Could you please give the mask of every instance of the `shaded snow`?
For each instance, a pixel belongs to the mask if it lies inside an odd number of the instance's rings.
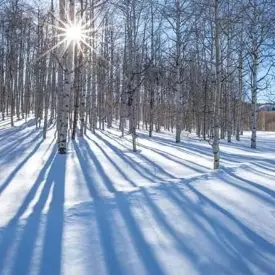
[[[175,145],[173,134],[163,132],[149,139],[146,132],[140,130],[138,141],[139,154],[131,153],[130,137],[120,138],[120,133],[115,129],[104,132],[97,131],[96,135],[88,134],[85,139],[71,142],[68,155],[57,155],[54,139],[54,127],[50,129],[47,140],[42,140],[42,130],[35,130],[34,121],[25,122],[17,122],[17,127],[9,128],[8,121],[0,122],[0,274],[54,274],[191,274],[275,274],[275,133],[258,133],[258,150],[249,149],[250,135],[246,133],[242,141],[229,144],[223,141],[221,146],[222,168],[218,171],[212,171],[212,154],[209,144],[192,136],[185,136],[182,143]]]

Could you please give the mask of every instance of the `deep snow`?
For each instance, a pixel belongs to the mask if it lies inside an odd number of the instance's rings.
[[[196,274],[275,274],[275,133],[258,133],[258,150],[249,149],[250,136],[247,132],[240,142],[234,142],[227,144],[224,140],[221,147],[222,167],[219,171],[212,171],[212,154],[209,144],[192,136],[183,136],[183,142],[175,145],[173,133],[164,132],[149,139],[145,131],[140,131],[138,141],[140,152],[135,154],[131,152],[130,137],[122,138],[117,130],[97,131],[96,136],[89,133],[84,140],[71,141],[68,155],[57,155],[54,139],[55,127],[50,128],[47,140],[42,141],[42,129],[35,129],[33,120],[17,122],[17,127],[10,128],[7,120],[0,122],[0,274],[12,274],[16,275],[35,274],[51,275],[60,274],[139,274],[181,274],[191,275]]]

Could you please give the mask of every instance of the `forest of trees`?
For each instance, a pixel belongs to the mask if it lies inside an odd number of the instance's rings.
[[[137,129],[147,129],[150,137],[163,128],[175,132],[175,142],[180,142],[182,131],[193,131],[212,146],[214,159],[214,169],[218,169],[220,156],[219,139],[227,139],[230,143],[233,136],[239,141],[243,130],[252,130],[251,147],[256,149],[257,99],[259,91],[267,87],[273,70],[275,47],[275,0],[269,0],[83,0],[55,0],[31,2],[27,0],[1,0],[0,5],[0,111],[3,120],[10,115],[12,127],[15,120],[34,116],[38,128],[43,126],[43,135],[46,139],[48,127],[55,123],[57,130],[58,153],[66,153],[68,134],[74,140],[77,133],[83,139],[87,130],[95,131],[118,124],[122,135],[132,135],[133,152],[137,150]]]

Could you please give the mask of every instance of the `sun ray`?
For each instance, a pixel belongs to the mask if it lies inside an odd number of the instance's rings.
[[[56,17],[55,18],[58,22],[59,23],[63,25],[65,27],[66,26],[66,22],[64,22]],[[57,27],[56,25],[55,27]]]
[[[41,55],[38,59],[39,60],[51,52],[55,49],[57,48],[62,44],[66,42],[66,38],[60,41],[54,46]]]
[[[81,53],[83,56],[84,58],[85,54],[81,46],[81,45],[80,41],[77,41],[77,43],[78,47],[81,52]],[[82,39],[81,42],[83,42]]]

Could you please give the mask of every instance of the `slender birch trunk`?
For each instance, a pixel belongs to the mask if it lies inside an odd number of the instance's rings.
[[[72,65],[73,57],[73,47],[72,42],[68,49],[63,56],[64,71],[64,89],[62,92],[62,98],[61,96],[62,104],[62,108],[60,125],[60,129],[58,141],[58,152],[61,154],[65,154],[67,149],[67,141],[68,127],[70,98],[71,84]],[[60,0],[59,3],[60,13],[60,17],[61,21],[66,22],[66,15],[65,0]],[[70,5],[69,9],[70,19],[73,23],[73,18],[74,14],[75,4],[74,0],[70,0]],[[67,45],[63,45],[64,48]]]
[[[219,23],[220,25],[219,16],[219,1],[221,0],[214,0],[215,2],[215,55],[216,77],[216,83],[214,101],[214,132],[212,148],[213,153],[214,157],[214,169],[218,169],[220,165],[220,158],[219,137],[220,124],[219,119],[219,106],[220,100],[221,82],[220,78],[221,70],[220,49],[220,28]]]

